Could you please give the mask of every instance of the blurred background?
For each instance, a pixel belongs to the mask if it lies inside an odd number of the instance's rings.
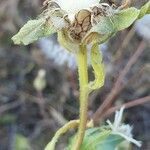
[[[65,124],[69,120],[78,118],[78,110],[79,106],[78,101],[78,77],[76,67],[76,62],[73,55],[71,55],[57,44],[57,36],[55,35],[49,38],[44,38],[34,43],[27,46],[17,46],[12,43],[11,38],[29,19],[33,19],[42,12],[42,0],[0,0],[0,150],[43,150],[45,146],[50,140],[58,128]],[[105,86],[99,90],[91,94],[89,101],[89,117],[91,117],[99,107],[101,103],[109,97],[113,102],[112,106],[117,106],[122,104],[131,102],[138,99],[146,100],[150,99],[149,95],[150,87],[150,52],[150,15],[147,15],[129,28],[119,33],[106,43],[101,46],[102,51],[106,68],[106,79]],[[150,150],[150,103],[147,103],[128,108],[125,112],[124,121],[133,126],[133,134],[136,139],[143,141],[143,145],[142,150]],[[68,141],[68,136],[72,135],[73,131],[72,131],[60,139],[57,148],[59,150],[63,149]],[[138,8],[149,0],[138,0],[132,4]],[[93,79],[91,68],[90,66],[89,77]],[[99,117],[95,115],[95,122],[100,122]],[[111,118],[115,115],[111,113],[106,116]],[[134,146],[130,148],[136,150]],[[41,83],[39,87],[39,82]]]

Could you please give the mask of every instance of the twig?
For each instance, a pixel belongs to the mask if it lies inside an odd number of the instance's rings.
[[[95,124],[99,123],[99,120],[104,113],[111,105],[116,99],[117,95],[119,95],[120,92],[124,89],[125,85],[124,81],[125,77],[130,70],[132,66],[136,63],[137,60],[140,56],[144,50],[146,46],[145,42],[143,41],[145,40],[142,40],[139,45],[136,51],[133,55],[129,60],[127,64],[124,68],[120,73],[120,74],[111,91],[106,98],[103,103],[102,103],[94,114],[93,116],[93,120]]]
[[[19,106],[24,102],[21,101],[17,101],[13,102],[10,103],[6,104],[5,104],[1,106],[0,107],[0,115],[6,111],[13,109]]]
[[[124,52],[123,51],[127,46],[130,40],[131,40],[135,33],[135,29],[136,28],[132,27],[125,37],[121,45],[116,52],[115,57],[116,62],[114,63],[120,62],[122,60],[122,56]]]
[[[45,110],[45,106],[46,106],[43,95],[42,91],[37,91],[37,95],[38,95],[37,99],[37,103],[39,107],[41,116],[46,119],[50,118],[48,116],[48,115]]]
[[[124,104],[117,106],[115,106],[107,110],[107,111],[103,116],[103,118],[105,118],[109,116],[117,110],[124,106],[126,109],[129,108],[144,104],[150,102],[150,96],[148,96],[134,100],[129,100],[131,101]]]
[[[60,126],[61,124],[61,126],[67,123],[67,121],[63,116],[62,114],[52,107],[51,106],[49,110],[51,115],[55,121],[59,123]]]

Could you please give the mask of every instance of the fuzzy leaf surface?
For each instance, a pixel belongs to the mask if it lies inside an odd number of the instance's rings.
[[[150,1],[148,2],[144,5],[141,7],[139,17],[138,15],[138,19],[142,18],[144,15],[149,14],[150,14]]]
[[[91,128],[87,130],[86,131],[85,136],[82,144],[80,150],[115,150],[116,148],[124,139],[118,135],[115,135],[111,133],[111,130],[101,130],[101,128]],[[67,150],[71,150],[72,145],[74,138],[73,138]]]
[[[103,43],[114,35],[115,33],[128,27],[137,19],[140,11],[137,9],[133,7],[123,10],[117,12],[113,15],[109,17],[101,17],[101,18],[98,24],[94,26],[93,27],[87,34],[83,40],[84,41],[82,42],[87,44],[92,42],[93,43]]]
[[[56,32],[53,26],[49,24],[46,20],[47,19],[42,18],[41,19],[35,20],[31,20],[26,23],[15,36],[12,37],[12,39],[14,42],[14,43],[19,45],[20,44],[27,45],[34,42],[35,41],[43,37],[49,36],[55,32]]]
[[[95,80],[89,83],[89,88],[90,92],[93,90],[95,90],[103,86],[104,85],[105,75],[104,66],[102,62],[102,54],[100,53],[98,44],[94,44],[91,50],[91,62],[93,69],[95,77]]]

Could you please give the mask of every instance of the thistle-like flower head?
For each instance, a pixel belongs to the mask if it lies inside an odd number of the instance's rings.
[[[63,29],[68,32],[67,33],[66,35],[72,41],[77,41],[75,42],[81,43],[81,42],[89,31],[97,24],[98,24],[102,17],[111,17],[117,10],[113,9],[115,8],[106,3],[100,3],[99,0],[93,0],[85,1],[87,0],[78,1],[72,0],[65,2],[63,1],[65,0],[47,0],[44,4],[47,8],[43,13],[44,17],[45,16],[51,25],[52,23],[54,26],[58,31]]]
[[[26,45],[31,43],[43,37],[49,36],[54,33],[58,32],[58,40],[61,45],[70,51],[77,50],[82,43],[82,45],[95,44],[99,44],[103,43],[119,31],[124,29],[130,26],[133,22],[139,18],[143,18],[144,14],[149,13],[149,8],[150,2],[146,3],[140,10],[133,7],[128,8],[126,3],[122,5],[117,7],[113,4],[109,3],[103,3],[99,0],[80,0],[82,1],[76,0],[46,0],[43,4],[45,9],[42,13],[37,19],[28,21],[21,29],[12,39],[15,44],[22,44]],[[126,0],[127,2],[130,0]]]

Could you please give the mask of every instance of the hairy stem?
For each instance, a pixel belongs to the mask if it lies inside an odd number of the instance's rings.
[[[81,45],[80,48],[79,52],[77,54],[78,68],[79,78],[80,94],[80,119],[78,132],[76,137],[75,144],[73,146],[73,150],[79,150],[83,140],[86,128],[87,121],[87,117],[88,101],[88,76],[87,59],[87,53],[86,46]]]
[[[78,126],[79,122],[79,120],[73,120],[71,121],[70,121],[67,123],[62,127],[58,130],[52,139],[50,143],[48,143],[45,149],[46,150],[54,150],[55,148],[56,142],[58,141],[59,137],[65,133],[70,129],[76,128]]]

